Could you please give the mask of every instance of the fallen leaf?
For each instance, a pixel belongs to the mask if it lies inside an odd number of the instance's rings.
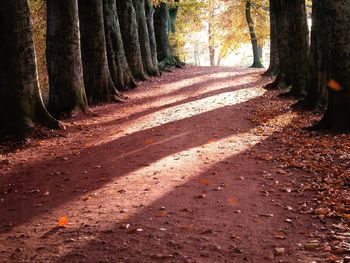
[[[199,182],[204,185],[209,185],[210,184],[209,179],[200,179]]]
[[[342,88],[341,84],[334,80],[335,79],[330,79],[328,82],[328,87],[334,90],[334,91],[338,91],[342,90]]]
[[[231,196],[231,197],[228,198],[227,201],[229,205],[233,205],[234,206],[238,205],[238,202],[236,198]]]
[[[214,138],[212,138],[208,139],[208,143],[207,141],[208,144],[213,143],[217,141],[218,141],[218,140]]]
[[[65,227],[68,223],[68,217],[66,216],[62,216],[64,217],[60,217],[57,224],[59,228],[60,227]]]
[[[154,143],[154,139],[152,138],[148,138],[145,140],[145,144],[148,145],[150,145]]]

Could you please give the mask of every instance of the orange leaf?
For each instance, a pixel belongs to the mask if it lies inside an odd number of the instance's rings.
[[[199,182],[204,185],[209,185],[210,184],[209,179],[200,179]]]
[[[163,211],[162,210],[159,214],[159,217],[163,217],[167,216],[167,212]]]
[[[234,197],[229,197],[227,200],[228,204],[235,206],[238,204],[237,199]]]
[[[342,86],[336,81],[332,79],[331,78],[328,82],[328,84],[329,88],[330,88],[336,91],[340,91],[342,88]]]
[[[58,227],[65,227],[66,226],[68,222],[68,218],[65,216],[61,217],[60,217],[58,221]]]
[[[214,138],[212,138],[208,139],[208,143],[207,141],[208,144],[213,143],[217,141],[218,141],[218,140]]]
[[[145,144],[148,145],[153,144],[154,143],[154,139],[153,138],[149,138],[145,140]]]

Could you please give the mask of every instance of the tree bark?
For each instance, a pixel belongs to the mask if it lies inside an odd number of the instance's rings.
[[[104,22],[106,42],[107,54],[109,69],[113,82],[117,90],[123,90],[136,88],[136,83],[133,77],[126,59],[119,23],[117,11],[116,0],[103,0],[104,14]]]
[[[155,32],[157,47],[158,61],[161,61],[167,58],[171,58],[171,53],[169,44],[168,33],[169,25],[168,27],[169,19],[169,12],[167,7],[167,3],[161,2],[159,6],[155,9],[154,20],[154,24]]]
[[[161,2],[159,6],[155,9],[154,22],[155,33],[157,46],[157,56],[159,63],[160,67],[164,68],[171,67],[175,66],[177,63],[171,52],[169,41],[169,11],[166,3]]]
[[[257,38],[255,31],[254,22],[251,16],[251,2],[250,0],[246,0],[245,13],[248,26],[249,30],[253,53],[253,63],[251,66],[251,68],[263,68],[263,66],[261,62],[260,55]]]
[[[267,86],[269,88],[276,88],[289,86],[291,82],[289,78],[291,74],[290,73],[291,70],[290,49],[288,41],[288,12],[285,7],[285,0],[274,0],[274,6],[276,18],[277,34],[277,44],[279,60],[280,71],[276,78],[274,82]]]
[[[1,38],[0,45],[0,132],[1,136],[9,135],[22,137],[28,134],[34,126],[35,122],[53,128],[58,128],[59,122],[53,118],[51,116],[44,107],[38,83],[34,48],[32,26],[30,12],[27,0],[17,0],[15,1],[2,1],[0,4],[0,34]]]
[[[159,73],[154,66],[152,59],[151,49],[150,44],[150,38],[149,36],[147,23],[145,9],[145,0],[133,0],[133,7],[134,5],[137,21],[138,27],[139,41],[140,45],[143,64],[144,69],[148,75],[153,76],[159,75]]]
[[[210,66],[215,66],[215,49],[214,44],[213,33],[211,28],[211,24],[209,21],[208,28],[208,42],[210,63]]]
[[[113,83],[109,70],[108,65],[105,35],[104,27],[103,6],[102,0],[79,0],[79,8],[80,28],[81,36],[82,56],[84,76],[85,87],[89,103],[97,103],[109,101],[120,101],[120,95]]]
[[[269,67],[265,74],[265,75],[270,76],[276,76],[279,72],[279,58],[278,49],[277,34],[277,30],[276,11],[274,5],[275,0],[270,0],[270,60]]]
[[[306,98],[303,102],[303,109],[308,110],[318,110],[319,107],[326,104],[327,96],[327,77],[325,69],[324,56],[324,45],[322,37],[322,32],[324,28],[323,21],[323,8],[322,1],[317,0],[313,2],[312,9],[312,28],[311,33],[310,62],[310,81],[308,89]]]
[[[126,56],[129,66],[134,77],[139,80],[147,80],[144,69],[142,59],[140,44],[139,40],[138,27],[135,10],[132,3],[132,0],[117,0],[117,6],[118,14],[120,25],[125,51]]]
[[[168,31],[172,33],[175,33],[176,31],[176,20],[178,12],[179,7],[177,3],[179,3],[179,0],[175,0],[176,5],[173,7],[169,9],[169,14]]]
[[[209,3],[209,7],[208,14],[209,12],[208,23],[208,44],[209,54],[210,66],[215,66],[215,44],[213,28],[214,14],[214,5],[213,1],[210,1]]]
[[[350,131],[350,55],[349,51],[350,47],[350,36],[349,32],[350,28],[350,0],[341,0],[337,1],[331,0],[322,0],[323,6],[323,17],[324,21],[322,33],[323,41],[325,46],[324,61],[328,79],[328,85],[329,89],[328,96],[328,107],[324,116],[318,126],[320,128],[339,131]]]
[[[302,96],[306,95],[306,90],[308,86],[309,80],[309,40],[308,42],[309,35],[307,22],[307,18],[305,0],[299,0],[293,1],[285,0],[286,4],[285,8],[289,11],[288,18],[288,28],[289,36],[288,41],[290,49],[290,58],[292,62],[292,70],[291,74],[289,78],[292,87],[289,93],[293,96]]]
[[[149,39],[151,54],[153,65],[158,72],[159,72],[158,66],[157,51],[157,47],[155,34],[154,25],[154,14],[155,10],[151,1],[152,0],[145,0],[145,7],[147,23],[148,31],[149,35]]]
[[[63,0],[59,1],[53,0],[47,0],[47,48],[46,53],[49,79],[50,91],[48,108],[50,113],[57,117],[69,116],[78,110],[87,111],[87,100],[84,87],[82,62],[80,44],[79,22],[78,11],[78,5],[77,0]]]

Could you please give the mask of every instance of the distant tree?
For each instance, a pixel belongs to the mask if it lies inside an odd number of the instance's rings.
[[[250,66],[253,68],[263,68],[263,66],[261,60],[261,52],[258,45],[258,41],[257,36],[255,30],[254,22],[251,16],[251,0],[246,0],[245,7],[245,14],[249,30],[251,43],[252,44],[253,58],[253,64]]]
[[[35,123],[41,124],[53,128],[57,128],[59,124],[46,110],[43,104],[39,87],[37,76],[33,38],[33,31],[31,17],[28,2],[27,0],[18,0],[16,1],[2,1],[0,4],[0,33],[1,37],[0,46],[0,132],[1,136],[8,135],[14,135],[22,137],[28,134],[33,128]]]
[[[81,56],[78,9],[78,4],[77,0],[63,0],[59,1],[53,0],[47,0],[47,49],[46,53],[50,88],[48,109],[55,117],[69,116],[79,110],[87,111],[87,101],[84,87],[82,61]]]

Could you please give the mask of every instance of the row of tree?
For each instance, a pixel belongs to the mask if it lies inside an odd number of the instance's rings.
[[[209,60],[211,66],[220,66],[221,62],[230,55],[237,52],[240,47],[251,43],[252,48],[253,60],[251,67],[255,67],[259,68],[263,67],[261,62],[262,54],[262,48],[269,40],[269,0],[182,0],[180,3],[180,9],[177,21],[177,26],[179,29],[175,37],[178,55],[185,61],[189,54],[192,58],[193,52],[189,53],[188,47],[192,45],[196,52],[208,54]],[[194,32],[199,33],[201,36],[206,35],[207,39],[193,37]]]
[[[350,0],[312,0],[312,15],[311,42],[309,35],[305,0],[270,0],[271,28],[271,63],[267,75],[277,75],[277,79],[266,88],[287,87],[291,88],[287,95],[302,98],[297,105],[307,110],[316,110],[322,107],[326,107],[326,111],[322,119],[314,128],[336,130],[350,130],[350,21]]]
[[[47,109],[44,105],[39,87],[33,37],[33,25],[28,0],[10,0],[0,2],[0,135],[26,135],[37,123],[54,128],[59,126],[58,118],[69,116],[78,111],[87,111],[89,104],[112,101],[119,101],[123,99],[120,91],[136,87],[136,80],[145,80],[149,76],[159,75],[161,70],[169,66],[179,65],[177,59],[172,55],[169,44],[169,31],[176,18],[176,5],[170,6],[164,2],[153,2],[149,0],[47,0],[46,58],[49,82],[49,97]]]

